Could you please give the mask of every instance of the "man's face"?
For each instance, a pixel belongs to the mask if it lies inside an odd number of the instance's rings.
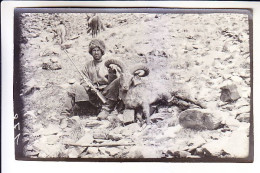
[[[102,52],[101,52],[100,48],[97,47],[92,50],[92,55],[95,61],[96,60],[101,60],[102,56]]]

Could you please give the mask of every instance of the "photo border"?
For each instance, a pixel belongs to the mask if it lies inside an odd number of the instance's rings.
[[[13,90],[14,98],[14,115],[20,115],[23,113],[21,111],[23,106],[20,95],[21,85],[21,80],[19,72],[20,71],[20,67],[19,54],[19,42],[18,37],[20,34],[19,24],[20,25],[18,17],[21,13],[170,13],[174,14],[178,13],[183,14],[197,14],[220,13],[232,13],[247,14],[249,19],[249,38],[250,60],[250,83],[251,87],[250,106],[250,111],[249,154],[247,158],[183,158],[144,158],[140,159],[132,158],[69,158],[26,158],[22,157],[23,153],[22,149],[20,149],[24,146],[15,146],[15,160],[34,161],[55,161],[90,162],[211,162],[248,163],[252,163],[254,159],[254,135],[253,131],[254,127],[253,118],[253,10],[250,8],[193,8],[160,8],[156,7],[148,8],[142,8],[138,7],[130,8],[113,7],[105,8],[99,7],[85,8],[72,7],[74,8],[66,8],[62,7],[58,8],[45,8],[41,7],[31,8],[25,8],[15,8],[14,13],[14,74],[13,72],[14,80]],[[21,124],[21,130],[22,128],[22,120],[20,116],[14,121],[14,125]],[[22,132],[15,130],[15,137]]]

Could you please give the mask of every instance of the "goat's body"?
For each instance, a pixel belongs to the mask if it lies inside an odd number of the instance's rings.
[[[110,59],[105,62],[105,66],[109,68],[110,64],[115,64],[121,68],[121,73],[119,79],[118,77],[119,83],[119,96],[127,109],[133,109],[138,110],[136,109],[141,108],[143,113],[146,118],[147,125],[148,124],[150,124],[150,106],[154,103],[161,100],[167,100],[167,101],[171,98],[171,94],[170,93],[161,83],[161,81],[156,81],[145,83],[144,84],[140,77],[144,77],[148,75],[149,75],[149,70],[146,66],[142,65],[137,66],[133,68],[133,69],[129,71],[125,65],[120,61],[114,59]],[[142,74],[138,73],[139,70],[141,70],[145,73]]]
[[[60,44],[63,44],[65,42],[65,38],[67,33],[66,34],[66,29],[64,25],[58,25],[57,30],[56,28],[56,32],[60,39]]]
[[[146,85],[148,84],[143,83],[129,89],[122,99],[124,103],[126,108],[130,109],[134,109],[141,108],[143,113],[146,118],[146,121],[148,125],[150,122],[150,106],[157,101],[168,100],[172,97],[171,96],[169,92],[165,90],[161,90],[160,88],[152,88],[149,86]]]
[[[97,35],[101,30],[101,29],[104,30],[104,27],[99,17],[98,16],[94,16],[94,17],[90,19],[89,26],[89,27],[92,32],[92,37],[96,37]]]

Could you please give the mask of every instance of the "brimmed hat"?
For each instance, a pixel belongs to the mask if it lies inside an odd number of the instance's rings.
[[[89,45],[89,52],[92,56],[92,50],[97,47],[100,48],[100,49],[102,53],[103,56],[105,52],[105,45],[103,41],[101,40],[95,39],[91,41]]]

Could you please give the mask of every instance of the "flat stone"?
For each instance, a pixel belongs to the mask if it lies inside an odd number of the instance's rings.
[[[243,113],[239,115],[235,118],[239,121],[242,122],[250,123],[250,113]]]
[[[65,118],[61,120],[60,123],[60,127],[63,129],[67,127],[68,125],[68,123],[67,118],[66,120]]]
[[[122,151],[119,149],[114,147],[112,148],[106,148],[105,152],[111,156],[114,156],[120,153]]]
[[[240,107],[237,111],[238,114],[247,113],[251,112],[250,111],[250,106],[244,106]]]
[[[106,118],[110,115],[109,114],[107,111],[103,111],[99,113],[97,117],[98,120],[103,120],[108,119]]]
[[[76,81],[76,79],[72,78],[74,79],[69,79],[68,82],[70,84],[74,84]]]
[[[107,139],[107,134],[105,133],[94,133],[93,136],[94,139]]]
[[[222,124],[223,124],[227,125],[229,129],[234,130],[238,129],[241,124],[240,123],[237,119],[234,118],[229,116],[225,116],[224,118],[223,116]]]
[[[77,148],[71,148],[71,150],[70,148],[68,152],[69,158],[78,158],[78,157],[80,153],[75,149]]]
[[[109,133],[107,138],[111,140],[116,141],[121,140],[123,137],[121,134]]]
[[[157,113],[153,114],[150,118],[153,122],[161,121],[168,118],[168,117],[172,115],[171,113],[167,113],[161,112],[163,113]]]
[[[86,134],[77,141],[76,144],[83,145],[89,144],[93,142],[94,139],[93,138],[92,134],[86,133],[88,134]]]
[[[122,131],[121,130],[121,134],[124,136],[132,136],[133,132],[132,130],[126,129]]]
[[[122,123],[125,123],[123,124],[128,123],[134,122],[134,110],[132,109],[125,109],[123,113],[122,115],[121,113],[122,118],[121,119]]]
[[[120,126],[118,127],[117,127],[110,131],[112,133],[116,134],[120,134],[124,129],[125,128]]]
[[[215,129],[220,125],[221,121],[220,117],[216,115],[215,115],[208,110],[202,109],[191,109],[184,111],[179,114],[179,122],[184,128],[188,128],[196,130],[202,130],[204,129],[211,130]]]
[[[186,151],[173,151],[169,150],[168,149],[167,154],[173,156],[175,158],[186,158],[192,154]]]
[[[99,151],[98,147],[90,147],[87,149],[87,153],[90,154],[98,154],[99,152]]]
[[[138,123],[134,123],[130,124],[124,127],[127,129],[133,131],[140,131],[141,129],[141,128]]]
[[[97,120],[89,120],[85,123],[85,127],[89,127],[90,128],[94,127],[98,127],[102,125],[102,122],[101,122]]]

